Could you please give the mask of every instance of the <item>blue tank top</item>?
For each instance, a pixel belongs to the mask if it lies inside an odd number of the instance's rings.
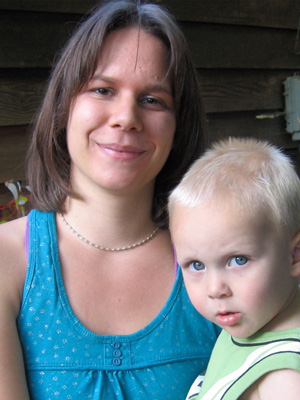
[[[174,287],[167,302],[155,319],[144,328],[131,335],[97,335],[86,328],[74,314],[69,304],[62,277],[58,250],[55,218],[55,214],[33,210],[29,216],[29,239],[28,268],[18,322],[19,333],[24,355],[27,379],[31,400],[141,400],[184,399],[194,379],[205,370],[218,333],[217,328],[198,314],[189,301],[183,282],[180,267],[178,270]]]

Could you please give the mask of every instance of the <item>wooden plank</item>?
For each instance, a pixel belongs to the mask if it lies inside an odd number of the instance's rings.
[[[294,72],[289,70],[282,71],[274,70],[210,70],[202,69],[198,70],[200,86],[205,107],[206,112],[219,112],[242,111],[261,110],[284,109],[284,90],[283,83],[286,78],[293,75]]]
[[[243,112],[239,113],[227,113],[211,114],[207,115],[207,125],[208,129],[209,143],[230,137],[253,137],[262,140],[266,140],[284,150],[287,155],[290,156],[300,177],[300,160],[299,143],[292,140],[290,134],[285,132],[285,120],[282,116],[272,119],[257,119],[257,113],[253,112]]]
[[[0,0],[0,10],[11,10],[24,11],[43,12],[66,13],[83,14],[87,13],[94,7],[99,4],[99,0],[45,0]]]
[[[164,0],[163,2],[175,15],[179,20],[186,21],[203,22],[223,24],[243,25],[254,26],[297,29],[300,13],[300,2],[297,0],[183,0]]]
[[[244,27],[206,24],[189,23],[182,25],[195,63],[198,68],[225,68],[231,69],[235,68],[248,69],[294,69],[298,70],[300,67],[300,54],[295,54],[296,32],[289,30],[280,30],[265,28]]]
[[[1,11],[0,16],[0,68],[49,68],[52,64],[55,55],[65,43],[78,22],[79,16],[71,18],[71,16],[66,14],[38,13]]]
[[[280,110],[284,109],[283,81],[289,76],[293,76],[293,71],[287,70],[283,71],[271,70],[258,70],[254,71],[250,70],[209,70],[203,69],[198,71],[201,90],[206,112],[221,112],[262,110],[266,112],[275,109]],[[11,71],[7,70],[0,72],[0,126],[21,125],[30,123],[39,106],[48,72],[47,70],[15,70]]]
[[[266,26],[271,27],[297,29],[300,12],[300,2],[297,0],[200,0],[162,0],[160,3],[164,5],[173,12],[178,19],[182,21],[193,21],[215,23],[262,26]],[[53,0],[49,1],[41,0],[0,0],[0,10],[40,11],[45,12],[77,13],[82,14],[87,13],[100,2],[97,0]]]
[[[25,162],[26,154],[28,143],[29,135],[27,129],[29,128],[26,126],[20,126],[18,127],[0,127],[0,144],[1,142],[0,151],[0,182],[4,182],[10,180],[21,180],[25,178]]]
[[[291,135],[285,131],[286,124],[284,116],[280,116],[276,118],[267,118],[261,119],[256,117],[261,113],[257,112],[240,112],[236,113],[219,113],[207,114],[207,121],[209,142],[213,142],[220,139],[232,136],[243,137],[254,137],[260,139],[269,141],[280,147],[287,148],[297,148],[299,142],[294,142]]]
[[[9,70],[9,71],[0,71],[0,126],[22,125],[30,123],[40,104],[45,84],[49,71],[45,70]]]
[[[200,23],[183,23],[182,25],[187,37],[197,68],[245,68],[266,69],[270,68],[299,69],[300,65],[300,55],[296,55],[294,51],[296,36],[295,31],[289,30],[224,25]],[[0,15],[0,68],[48,68],[51,64],[55,54],[66,41],[78,22],[79,16],[72,17],[68,14],[18,12],[2,11]]]

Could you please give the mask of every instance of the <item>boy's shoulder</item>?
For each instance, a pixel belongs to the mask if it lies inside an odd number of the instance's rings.
[[[242,396],[240,396],[239,400],[283,400],[281,399],[290,400],[298,400],[300,391],[300,371],[289,369],[282,369],[278,370],[272,371],[266,374],[252,385],[249,389],[244,392]]]

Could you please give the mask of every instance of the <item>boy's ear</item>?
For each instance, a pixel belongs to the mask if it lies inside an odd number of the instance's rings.
[[[292,276],[296,277],[300,277],[300,233],[298,233],[294,238],[292,242]]]

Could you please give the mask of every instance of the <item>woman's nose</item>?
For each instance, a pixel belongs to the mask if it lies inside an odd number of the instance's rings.
[[[207,293],[209,298],[214,299],[218,299],[231,296],[232,292],[229,284],[226,279],[226,278],[222,272],[214,271],[214,273],[209,274],[207,281]]]
[[[115,101],[111,110],[111,115],[109,120],[109,124],[111,127],[115,127],[119,128],[123,131],[130,132],[140,132],[142,129],[143,123],[142,125],[141,111],[138,104],[136,100],[130,96],[123,97]]]

